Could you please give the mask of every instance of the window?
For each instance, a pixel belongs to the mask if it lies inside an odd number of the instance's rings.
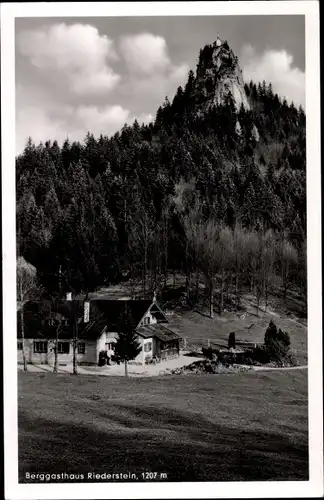
[[[18,350],[22,350],[23,348],[23,342],[22,341],[18,341],[17,344],[17,348]]]
[[[48,342],[46,341],[35,341],[34,344],[34,353],[47,353],[48,351]]]
[[[145,343],[144,346],[144,351],[146,352],[150,352],[152,349],[152,342],[147,342],[149,343]]]
[[[58,353],[61,354],[69,354],[70,350],[70,343],[68,342],[58,342]]]
[[[145,317],[144,320],[144,325],[149,325],[150,323],[150,317]]]
[[[83,342],[79,342],[77,348],[78,355],[79,354],[85,354],[85,343]]]
[[[115,350],[115,346],[113,342],[110,342],[105,344],[107,352],[109,350]]]

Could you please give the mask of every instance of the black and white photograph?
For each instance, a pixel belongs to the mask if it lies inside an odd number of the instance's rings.
[[[165,2],[155,3],[1,4],[2,143],[4,372],[6,499],[15,500],[42,498],[212,498],[315,496],[323,495],[321,242],[319,45],[318,2]]]

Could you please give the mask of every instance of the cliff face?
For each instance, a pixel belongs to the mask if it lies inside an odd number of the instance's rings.
[[[250,108],[244,88],[244,83],[241,69],[240,69],[237,58],[226,42],[217,38],[214,44],[205,46],[200,52],[199,61],[197,66],[196,81],[196,93],[202,97],[201,105],[207,110],[210,106],[223,104],[227,96],[231,93],[235,106],[238,110],[242,104],[246,110]]]

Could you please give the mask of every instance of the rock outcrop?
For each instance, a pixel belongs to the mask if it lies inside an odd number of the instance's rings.
[[[247,97],[244,88],[244,84],[242,72],[239,66],[238,60],[226,41],[222,41],[218,36],[216,40],[212,45],[206,45],[200,52],[199,61],[197,66],[196,81],[196,95],[200,96],[200,106],[208,110],[210,106],[224,104],[228,96],[231,95],[237,110],[243,105],[246,110],[250,109]]]

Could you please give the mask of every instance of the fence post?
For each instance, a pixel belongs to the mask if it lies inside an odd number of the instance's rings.
[[[188,349],[187,348],[187,338],[185,335],[184,340],[184,345],[183,343],[184,347],[184,350]]]

